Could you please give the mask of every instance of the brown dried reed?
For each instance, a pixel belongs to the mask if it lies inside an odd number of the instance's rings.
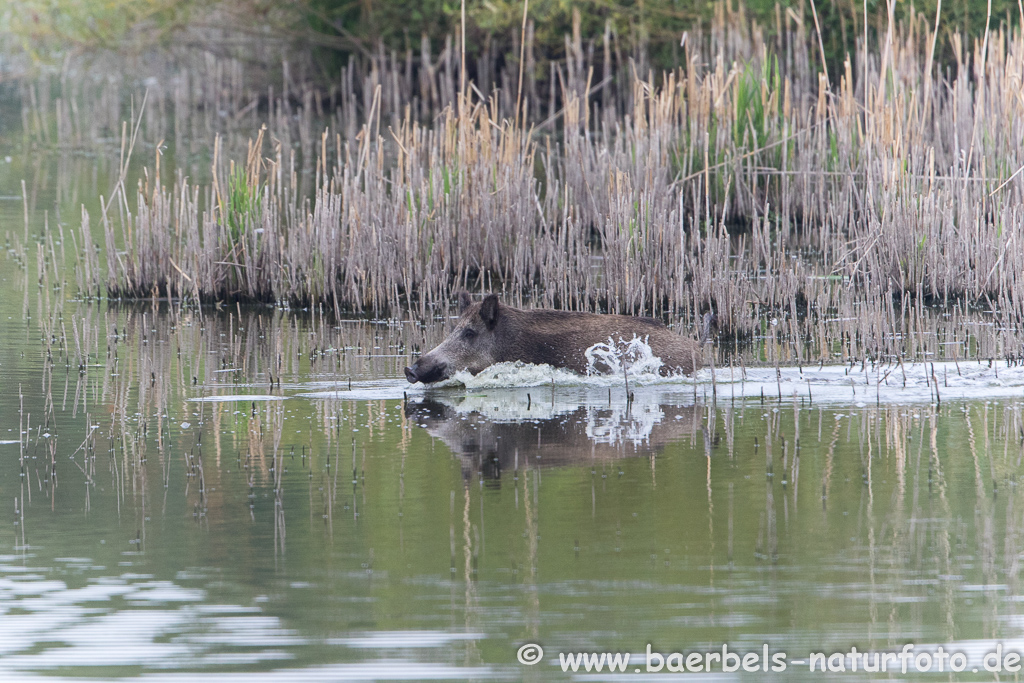
[[[425,52],[416,89],[412,70],[386,55],[362,85],[347,71],[337,93],[332,124],[313,137],[313,94],[289,116],[290,98],[272,99],[268,125],[233,159],[219,136],[214,143],[210,182],[193,181],[180,172],[167,184],[157,168],[130,196],[122,183],[104,205],[106,278],[96,262],[85,261],[93,288],[105,287],[110,297],[257,301],[382,313],[445,307],[456,289],[501,291],[512,300],[577,310],[644,313],[690,322],[712,307],[725,327],[739,334],[767,333],[769,319],[789,321],[780,332],[796,342],[797,361],[811,338],[880,354],[915,352],[925,304],[946,303],[955,318],[980,305],[1012,327],[1024,320],[1024,207],[1024,97],[1024,42],[1019,31],[996,30],[969,48],[957,33],[951,36],[956,65],[941,71],[932,64],[932,25],[925,17],[887,33],[887,42],[870,50],[862,43],[833,87],[818,70],[805,25],[788,20],[773,44],[723,6],[710,32],[690,39],[684,65],[658,79],[637,69],[637,59],[599,65],[600,84],[576,39],[559,70],[547,117],[516,115],[508,73],[493,79],[491,95],[456,92],[455,52],[448,48],[436,65]],[[523,111],[536,113],[536,78],[531,74]],[[630,84],[606,97],[605,85],[627,72]],[[257,111],[236,98],[244,119]],[[816,335],[827,324],[835,333]]]

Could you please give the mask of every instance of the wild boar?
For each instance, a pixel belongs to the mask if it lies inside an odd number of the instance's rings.
[[[705,314],[701,340],[681,336],[653,318],[544,310],[524,310],[501,304],[496,294],[490,294],[479,303],[473,303],[466,292],[460,293],[460,316],[453,330],[441,344],[421,357],[410,367],[404,369],[409,383],[422,382],[427,384],[443,380],[464,369],[475,375],[494,363],[513,361],[548,365],[587,374],[589,362],[585,352],[596,344],[608,343],[609,339],[629,341],[635,338],[644,340],[662,363],[659,371],[664,375],[681,372],[690,375],[702,365],[702,346],[714,321],[714,315]]]

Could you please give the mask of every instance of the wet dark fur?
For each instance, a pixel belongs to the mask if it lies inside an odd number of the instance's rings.
[[[461,315],[450,335],[437,347],[419,358],[405,373],[409,381],[430,383],[446,379],[459,370],[467,369],[475,375],[494,362],[519,361],[537,364],[543,363],[585,374],[587,370],[586,349],[598,343],[606,343],[609,339],[630,341],[635,337],[646,339],[653,352],[662,362],[661,374],[681,372],[691,374],[700,367],[702,356],[701,344],[697,340],[680,336],[655,319],[618,315],[606,315],[545,310],[523,310],[500,304],[493,293],[479,303],[470,303],[467,295],[463,296]]]

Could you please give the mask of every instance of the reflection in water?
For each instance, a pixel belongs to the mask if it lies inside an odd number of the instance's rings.
[[[62,304],[30,286],[11,305],[35,310],[32,320],[0,323],[15,357],[0,348],[11,390],[0,394],[0,497],[9,501],[0,539],[0,679],[51,676],[212,676],[228,672],[254,678],[523,678],[514,653],[523,642],[540,642],[550,656],[533,670],[541,681],[557,675],[549,661],[561,650],[688,651],[729,643],[730,649],[803,651],[893,648],[911,640],[982,654],[998,641],[1009,647],[1022,637],[1020,559],[1024,554],[1020,477],[1024,404],[1018,398],[900,405],[862,399],[864,371],[830,400],[769,391],[712,402],[702,382],[632,386],[632,402],[622,386],[444,389],[402,397],[401,367],[434,330],[405,322],[329,320],[262,309],[223,310]],[[963,364],[928,380],[942,392],[990,371],[1003,393],[1014,378],[1011,369]],[[106,635],[124,632],[122,648],[110,647]]]
[[[187,670],[192,672],[175,680],[222,680],[226,671],[247,671],[245,680],[280,680],[299,681],[493,677],[486,667],[473,668],[414,661],[394,653],[449,647],[457,642],[485,636],[481,634],[456,634],[427,630],[363,633],[337,638],[313,637],[285,625],[279,616],[265,614],[262,606],[221,603],[206,590],[184,588],[181,583],[196,583],[201,575],[179,576],[176,581],[156,580],[151,576],[125,573],[118,577],[104,576],[104,567],[91,565],[87,558],[56,558],[53,568],[20,566],[20,556],[0,556],[0,603],[15,609],[0,611],[0,676],[4,681],[33,679],[62,680],[61,673],[76,672],[103,676],[126,676],[167,680],[168,672]],[[309,667],[295,661],[300,653],[314,647],[338,653],[338,661]],[[81,587],[58,579],[43,580],[41,575],[54,572],[92,579]],[[348,661],[352,652],[377,653],[363,661]]]
[[[13,572],[0,578],[0,600],[20,606],[15,614],[6,613],[0,623],[0,653],[4,659],[0,673],[22,670],[57,670],[71,666],[172,668],[185,656],[204,666],[232,661],[238,664],[290,658],[281,648],[301,642],[294,632],[281,626],[279,618],[261,615],[258,607],[207,604],[206,590],[187,589],[174,582],[143,575],[124,575],[75,587],[59,580],[40,581],[38,572],[51,571],[43,567],[29,567],[27,572],[17,572],[18,557],[0,557],[0,571]],[[58,558],[56,567],[79,576],[99,574],[103,567],[92,567],[86,558]],[[130,609],[108,610],[100,606],[123,602]],[[60,643],[60,647],[37,648],[41,642]]]
[[[702,411],[692,406],[659,404],[656,395],[641,393],[641,401],[609,403],[605,406],[583,405],[562,399],[558,401],[533,400],[532,392],[508,390],[451,397],[431,394],[405,403],[405,414],[433,437],[440,439],[463,463],[464,473],[479,471],[487,478],[500,481],[502,471],[538,466],[559,466],[590,463],[640,455],[654,455],[670,444],[701,430]]]

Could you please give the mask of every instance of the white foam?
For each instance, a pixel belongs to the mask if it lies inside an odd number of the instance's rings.
[[[661,363],[642,338],[596,344],[585,351],[592,374],[583,375],[545,364],[506,362],[492,365],[476,375],[463,370],[447,380],[429,385],[411,384],[396,378],[348,384],[336,383],[315,383],[305,386],[321,390],[296,394],[301,397],[358,400],[398,399],[438,391],[466,391],[467,411],[476,400],[472,394],[491,389],[546,389],[550,391],[516,392],[507,394],[499,412],[508,413],[510,420],[540,418],[545,410],[552,417],[581,404],[598,405],[607,390],[621,390],[628,379],[630,392],[635,395],[634,411],[650,399],[665,402],[693,401],[694,393],[702,400],[742,398],[790,399],[796,397],[818,402],[852,404],[889,403],[933,403],[938,401],[1024,398],[1024,368],[1005,361],[926,362],[812,366],[752,367],[706,367],[691,376],[658,374]],[[192,400],[267,400],[281,397],[227,396]],[[557,390],[558,396],[553,398],[550,390]]]
[[[626,381],[637,386],[658,383],[677,383],[685,378],[681,376],[662,377],[659,373],[662,362],[653,352],[647,342],[647,337],[641,338],[635,336],[630,340],[609,338],[608,341],[595,344],[583,351],[588,363],[587,375],[581,375],[572,371],[545,364],[534,364],[518,361],[497,363],[486,368],[476,375],[464,370],[457,372],[449,379],[431,386],[440,388],[461,386],[469,389],[552,386],[565,387],[606,387],[623,385]]]
[[[586,384],[588,379],[571,371],[544,364],[533,364],[517,361],[493,364],[475,375],[466,370],[458,371],[449,379],[432,386],[441,388],[446,387],[462,386],[468,389],[474,389],[551,386],[578,386]]]
[[[1024,398],[1024,367],[1012,365],[1006,361],[986,361],[897,363],[880,364],[825,366],[766,368],[747,368],[744,374],[739,368],[718,368],[714,373],[715,388],[719,399],[732,397],[809,398],[816,402],[858,404],[881,403],[924,403],[953,400],[978,400],[1004,398]],[[694,377],[699,383],[712,382],[712,371],[705,367]]]

